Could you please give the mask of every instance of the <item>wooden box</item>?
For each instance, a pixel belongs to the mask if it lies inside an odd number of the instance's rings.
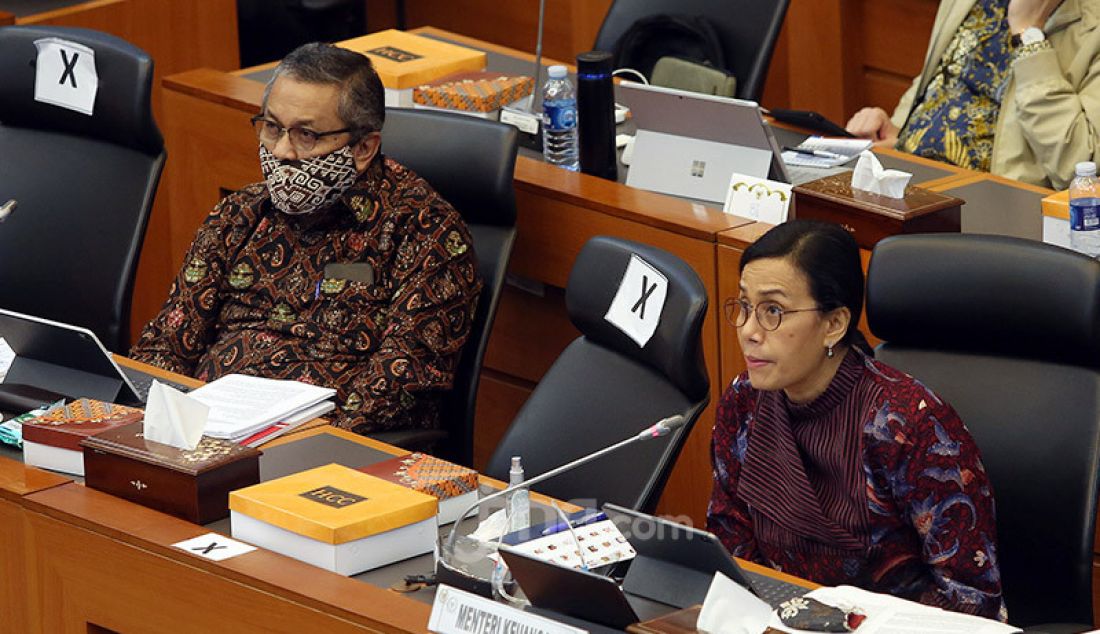
[[[895,199],[851,188],[851,173],[841,173],[793,187],[793,204],[792,217],[822,220],[839,224],[852,233],[860,247],[871,249],[879,240],[892,235],[911,233],[960,232],[960,214],[964,200],[913,186],[907,188],[904,198]]]
[[[84,449],[85,482],[87,486],[202,525],[228,516],[228,492],[259,482],[259,450],[241,446],[225,440],[204,436],[194,450],[188,451],[144,439],[142,422],[120,427],[88,438],[81,442]]]

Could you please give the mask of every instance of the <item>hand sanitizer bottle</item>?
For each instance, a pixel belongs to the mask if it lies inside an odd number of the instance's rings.
[[[507,499],[510,531],[515,531],[527,528],[530,522],[530,512],[529,491],[524,488],[511,492]],[[509,473],[509,487],[520,484],[524,481],[524,470],[519,456],[513,456]]]

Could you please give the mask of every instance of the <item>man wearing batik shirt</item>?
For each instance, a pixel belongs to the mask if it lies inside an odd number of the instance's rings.
[[[232,372],[300,381],[337,388],[337,425],[363,433],[377,429],[437,427],[441,394],[452,386],[454,368],[469,333],[480,286],[470,234],[456,211],[413,172],[381,155],[381,131],[384,117],[383,88],[367,57],[325,44],[306,44],[282,60],[265,92],[263,113],[253,118],[264,180],[223,198],[200,228],[161,312],[147,325],[129,355],[135,359],[208,381]]]

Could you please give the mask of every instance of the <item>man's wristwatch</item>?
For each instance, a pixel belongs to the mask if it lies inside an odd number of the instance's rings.
[[[1011,36],[1011,43],[1014,49],[1041,42],[1046,39],[1045,34],[1039,27],[1032,26],[1027,28],[1019,34],[1015,34]]]

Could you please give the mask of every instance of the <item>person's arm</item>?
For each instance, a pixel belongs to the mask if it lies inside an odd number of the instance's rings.
[[[234,228],[233,223],[238,220],[244,193],[237,193],[221,201],[199,229],[185,256],[182,267],[169,289],[169,296],[157,316],[147,324],[129,352],[129,357],[184,375],[192,375],[199,360],[213,340],[218,316],[221,306],[220,292],[226,273],[229,245],[240,241],[244,228]]]
[[[894,476],[897,506],[911,523],[921,543],[921,555],[936,585],[919,598],[921,602],[990,618],[1003,618],[1003,599],[996,549],[996,529],[993,492],[982,464],[977,446],[954,410],[930,391],[922,390],[916,406],[896,419],[895,437],[900,439],[902,459],[898,460]]]
[[[430,392],[441,392],[452,387],[454,369],[470,331],[481,285],[477,272],[476,257],[468,231],[453,213],[426,232],[405,237],[408,244],[398,246],[398,253],[407,250],[415,254],[414,259],[398,282],[399,286],[384,317],[388,321],[382,341],[351,382],[348,390],[362,396],[362,406],[357,412],[346,412],[339,425],[365,431],[380,431],[404,424],[402,414],[414,406],[418,397]]]
[[[736,413],[738,409],[738,392],[746,383],[739,378],[725,391],[719,404],[712,439],[711,454],[713,470],[713,487],[707,513],[707,529],[716,535],[734,556],[764,564],[759,553],[748,506],[735,495],[744,456],[743,451],[748,430]]]
[[[1056,51],[1048,46],[1032,52],[1020,54],[1013,63],[1014,91],[1018,120],[1022,132],[1043,171],[1056,189],[1065,189],[1073,177],[1075,163],[1082,161],[1093,160],[1097,153],[1097,137],[1100,127],[1100,52],[1096,52],[1085,80],[1079,89],[1070,84],[1060,66]]]

